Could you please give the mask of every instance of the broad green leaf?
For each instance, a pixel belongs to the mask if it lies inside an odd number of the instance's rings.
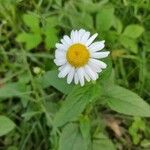
[[[11,121],[8,117],[1,115],[0,116],[0,136],[6,135],[8,133],[15,128],[15,125],[12,120]]]
[[[104,40],[108,42],[106,43],[109,43],[109,47],[113,47],[118,41],[118,33],[117,32],[113,30],[108,30],[110,31],[106,31],[100,32],[101,36],[102,39],[106,39]],[[109,48],[108,50],[110,50]]]
[[[78,7],[84,11],[88,12],[89,13],[95,13],[99,10],[107,3],[108,3],[108,0],[102,0],[98,2],[98,0],[96,3],[90,0],[84,0],[80,1],[78,4],[77,2]]]
[[[101,133],[100,133],[94,137],[92,146],[92,150],[116,150],[115,146],[113,144],[110,139],[103,134]]]
[[[56,16],[51,16],[49,17],[48,17],[44,20],[46,20],[46,25],[50,27],[48,28],[53,27],[54,27],[58,25],[59,23],[58,17]]]
[[[17,37],[16,40],[19,42],[25,43],[25,46],[27,50],[28,50],[32,49],[36,47],[41,43],[42,39],[40,34],[25,33],[24,31],[24,33],[20,33]]]
[[[19,82],[15,83],[11,83],[5,84],[0,88],[0,98],[7,98],[16,96],[19,97],[25,97],[26,93],[27,95],[29,91],[28,92],[27,87],[24,83],[20,83]]]
[[[23,74],[19,76],[19,82],[23,84],[29,83],[30,79],[30,75],[29,74],[24,72]]]
[[[136,39],[137,38],[140,36],[142,36],[140,35],[144,32],[144,28],[141,26],[137,24],[130,24],[132,25],[128,25],[125,29],[123,33],[123,35],[128,36],[128,37]]]
[[[123,27],[122,23],[120,19],[116,17],[114,17],[114,21],[113,24],[115,25],[113,25],[117,32],[118,33],[120,34],[122,31]]]
[[[62,26],[66,26],[67,24],[69,25],[68,28],[71,24],[71,28],[77,29],[81,29],[82,28],[87,29],[91,29],[92,31],[93,27],[93,20],[92,16],[84,11],[79,11],[70,3],[66,3],[65,7],[65,11],[63,15],[63,12],[62,15],[60,23]],[[65,18],[67,19],[64,19]]]
[[[79,132],[79,128],[77,124],[69,123],[71,124],[66,125],[63,129],[61,135],[60,134],[59,149],[57,150],[87,150],[88,148],[87,140],[86,142],[82,137],[81,133]]]
[[[100,9],[96,17],[96,26],[97,30],[102,31],[106,31],[110,29],[110,28],[113,24],[114,18],[114,8],[112,7],[103,7],[105,8]]]
[[[92,15],[90,15],[86,13],[80,13],[76,14],[77,13],[73,14],[70,14],[69,18],[71,22],[71,24],[73,28],[83,28],[92,29],[93,27],[93,20],[91,16]],[[77,17],[72,17],[72,16],[76,16]]]
[[[23,16],[23,20],[25,24],[29,27],[30,27],[31,31],[36,32],[34,33],[40,32],[40,30],[39,23],[40,23],[39,19],[36,15],[32,14],[24,14]]]
[[[81,17],[78,17],[81,19],[79,21],[82,26],[83,27],[87,27],[85,28],[92,29],[93,27],[93,20],[91,16],[89,14],[85,13],[84,14],[83,13]],[[84,21],[83,22],[83,20],[84,20]]]
[[[67,83],[66,79],[62,79],[58,78],[58,71],[54,71],[56,70],[52,71],[49,71],[45,73],[42,77],[37,79],[40,84],[43,88],[48,88],[46,87],[52,86],[61,92],[65,94],[66,94],[70,93],[73,88],[73,84],[69,84],[71,85],[67,84]]]
[[[128,115],[137,116],[146,117],[150,117],[150,107],[148,103],[147,103],[140,97],[135,93],[122,87],[115,85],[107,85],[104,90],[104,91],[106,98],[108,104],[111,109],[120,113],[122,113]]]
[[[80,128],[83,138],[86,139],[90,137],[90,130],[91,126],[89,118],[86,116],[82,116],[80,119]]]
[[[47,111],[48,112],[52,114],[54,114],[58,111],[59,107],[59,104],[54,101],[52,103],[53,98],[52,96],[52,98],[48,98],[47,102],[46,100],[45,103],[45,108]]]
[[[44,29],[45,40],[45,44],[47,49],[53,48],[55,45],[55,44],[58,40],[56,29],[49,26],[45,26]]]
[[[58,127],[63,125],[68,122],[71,121],[80,115],[83,111],[88,103],[92,102],[94,100],[99,96],[100,96],[100,89],[98,85],[88,85],[84,87],[75,87],[67,97],[59,111],[56,113],[53,124],[54,127]]]
[[[138,48],[136,40],[129,37],[125,36],[122,35],[120,38],[120,42],[125,48],[130,50],[131,52],[136,53],[138,52]]]

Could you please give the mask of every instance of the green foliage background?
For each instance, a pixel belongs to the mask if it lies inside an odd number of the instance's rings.
[[[146,150],[150,149],[150,77],[150,0],[0,0],[0,149],[5,150],[77,150]],[[57,69],[53,61],[54,57],[55,45],[64,34],[70,35],[70,30],[84,28],[92,33],[99,32],[98,40],[106,40],[106,49],[111,51],[111,56],[104,60],[108,65],[107,69],[102,73],[96,82],[87,84],[82,88],[73,84],[67,86],[66,79],[57,79]]]

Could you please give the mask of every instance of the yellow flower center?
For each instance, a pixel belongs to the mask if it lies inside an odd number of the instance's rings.
[[[69,47],[67,52],[66,57],[68,61],[71,65],[75,67],[79,67],[83,66],[88,62],[90,55],[88,50],[87,50],[86,46],[85,46],[81,44],[77,43],[78,44],[75,44]]]

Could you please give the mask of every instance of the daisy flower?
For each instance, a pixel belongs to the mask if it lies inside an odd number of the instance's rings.
[[[56,43],[56,46],[55,57],[54,61],[57,66],[59,66],[59,72],[58,77],[61,78],[67,77],[67,83],[69,84],[74,81],[75,84],[80,84],[82,87],[85,83],[85,80],[89,81],[98,79],[98,75],[101,71],[107,67],[105,63],[97,59],[101,59],[104,58],[108,56],[110,52],[108,51],[101,51],[104,47],[105,46],[104,42],[106,41],[101,41],[93,42],[98,35],[96,32],[94,35],[90,36],[90,32],[83,30],[85,29],[80,29],[79,31],[75,30],[76,31],[72,30],[71,33],[70,37],[66,35],[61,39],[61,43]]]

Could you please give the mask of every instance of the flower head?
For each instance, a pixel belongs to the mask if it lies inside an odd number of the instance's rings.
[[[104,47],[105,46],[104,41],[93,42],[97,36],[99,34],[95,33],[94,35],[90,36],[90,32],[83,30],[85,29],[80,29],[79,31],[75,30],[76,31],[72,30],[71,33],[70,37],[66,35],[61,39],[61,43],[57,43],[56,46],[55,57],[54,61],[57,66],[59,66],[59,72],[58,76],[59,78],[63,78],[67,76],[67,83],[70,84],[73,80],[77,85],[79,82],[82,87],[85,83],[85,80],[89,81],[92,80],[96,80],[98,77],[98,73],[99,73],[108,66],[105,63],[97,59],[101,59],[104,58],[108,56],[110,52],[108,51],[103,52],[101,51]]]

